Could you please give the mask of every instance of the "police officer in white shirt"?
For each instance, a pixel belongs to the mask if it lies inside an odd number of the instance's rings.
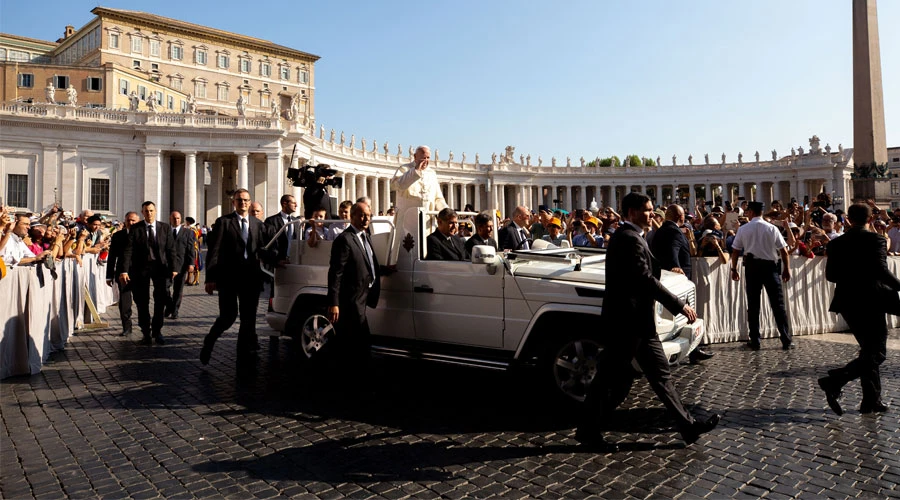
[[[738,282],[740,278],[737,263],[742,251],[745,269],[748,306],[749,339],[748,347],[753,350],[760,350],[760,313],[761,291],[765,287],[779,333],[783,349],[788,350],[795,348],[788,326],[782,285],[781,281],[787,281],[791,278],[787,245],[778,228],[762,218],[763,206],[762,202],[750,202],[746,213],[751,220],[740,227],[732,244],[731,277]],[[779,268],[782,276],[779,281]]]

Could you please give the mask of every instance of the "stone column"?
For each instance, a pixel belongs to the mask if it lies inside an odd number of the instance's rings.
[[[282,158],[282,151],[280,148],[276,151],[266,153],[266,192],[264,204],[264,214],[271,214],[280,210],[280,199],[283,194],[285,171]]]
[[[384,203],[385,211],[390,208],[393,204],[391,200],[391,178],[384,178],[383,183],[384,181],[384,187],[383,191]]]
[[[198,196],[197,187],[197,156],[195,151],[184,152],[185,157],[184,178],[184,205],[182,209],[182,217],[198,217],[198,209],[197,200]]]
[[[468,188],[468,184],[460,184],[460,196],[459,205],[460,209],[464,209],[466,204],[468,203],[468,194],[467,192]]]
[[[249,168],[248,164],[249,160],[249,152],[238,152],[238,166],[237,187],[239,188],[250,189]]]
[[[373,205],[372,209],[373,215],[377,215],[380,210],[383,210],[380,195],[380,185],[379,187],[380,180],[376,177],[372,177],[372,194],[371,196]]]
[[[617,190],[617,186],[613,184],[614,185],[610,185],[610,207],[618,213],[620,210]]]
[[[40,167],[35,174],[35,178],[41,180],[41,187],[35,190],[38,196],[34,203],[35,207],[44,207],[49,205],[54,202],[54,196],[60,196],[59,191],[58,150],[56,145],[42,144],[42,154],[40,163]],[[116,206],[114,194],[125,187],[122,177],[122,171],[125,169],[120,168],[116,173],[116,181],[115,185],[111,185],[111,210]],[[124,215],[119,214],[120,220]]]
[[[153,201],[158,204],[161,197],[161,179],[162,175],[161,168],[161,151],[157,150],[143,150],[144,157],[143,168],[143,199],[139,202],[148,201]]]
[[[577,205],[578,201],[576,195],[576,186],[572,185],[568,187],[569,201],[569,205],[571,212],[579,208]]]
[[[207,188],[207,205],[205,215],[205,223],[210,225],[223,214],[222,197],[223,188],[222,183],[222,173],[223,167],[221,163],[217,161],[212,163],[211,170],[211,180],[210,184]],[[197,216],[197,223],[204,223],[202,219]],[[230,208],[227,206],[223,208],[227,211]]]
[[[687,209],[688,211],[693,210],[697,203],[696,186],[693,182],[689,182],[688,187],[689,185],[689,200]]]

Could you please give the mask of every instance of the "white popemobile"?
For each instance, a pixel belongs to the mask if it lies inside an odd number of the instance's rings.
[[[605,289],[605,252],[601,250],[550,247],[499,254],[490,246],[475,246],[470,262],[425,261],[426,220],[435,214],[419,209],[418,235],[395,235],[392,217],[375,217],[370,226],[372,244],[380,263],[386,261],[394,237],[402,237],[396,272],[381,278],[381,294],[377,308],[367,310],[374,353],[501,370],[518,365],[538,365],[542,378],[564,398],[581,402],[596,371],[597,354],[603,349],[598,339],[603,327],[600,317]],[[290,264],[276,269],[274,297],[266,319],[276,335],[290,336],[300,341],[305,357],[314,358],[333,336],[341,333],[326,318],[327,273],[332,242],[321,240],[314,249],[304,243],[291,246]],[[703,321],[699,319],[690,326],[682,315],[674,316],[657,303],[656,312],[657,330],[670,364],[683,362],[702,339]],[[661,283],[696,309],[694,284],[683,275],[662,271]],[[477,215],[460,211],[460,217]]]

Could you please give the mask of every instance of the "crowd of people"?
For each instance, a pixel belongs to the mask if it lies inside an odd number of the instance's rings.
[[[782,282],[790,279],[790,258],[834,255],[841,260],[851,259],[864,246],[870,259],[856,274],[828,263],[828,279],[837,283],[839,292],[857,286],[900,291],[900,282],[886,271],[885,255],[900,255],[900,208],[890,213],[871,202],[851,206],[849,215],[834,209],[827,193],[819,194],[812,204],[791,199],[785,206],[776,200],[765,208],[761,202],[700,200],[691,213],[678,204],[655,208],[647,196],[632,192],[623,199],[622,216],[610,207],[588,207],[570,212],[541,205],[535,210],[519,205],[506,217],[497,210],[475,212],[470,204],[459,211],[447,205],[430,162],[430,148],[420,145],[410,163],[399,167],[391,184],[397,191],[397,205],[388,210],[401,234],[417,234],[414,210],[421,208],[438,213],[425,242],[428,260],[469,261],[476,245],[489,245],[502,252],[552,247],[578,247],[607,250],[607,298],[621,304],[603,309],[604,321],[613,325],[625,310],[652,322],[608,343],[602,377],[594,377],[578,438],[587,443],[603,444],[601,424],[629,390],[627,362],[636,357],[657,394],[677,418],[682,435],[689,444],[717,425],[718,415],[698,422],[684,409],[674,389],[652,320],[654,300],[692,322],[697,318],[693,308],[658,284],[660,268],[692,278],[692,257],[713,257],[730,267],[732,280],[742,280],[737,261],[743,262],[748,302],[749,349],[760,350],[759,314],[762,289],[768,294],[784,350],[795,349],[786,318]],[[164,318],[178,319],[185,286],[199,285],[200,271],[206,269],[205,292],[218,292],[219,315],[205,337],[199,360],[208,365],[216,341],[240,317],[237,347],[239,357],[253,356],[260,347],[255,329],[258,302],[266,278],[262,270],[286,264],[295,245],[317,246],[323,241],[333,241],[328,277],[328,316],[346,326],[346,350],[365,359],[369,332],[364,310],[377,304],[379,277],[394,271],[401,237],[395,238],[387,264],[380,265],[369,240],[370,200],[342,201],[333,215],[328,205],[304,207],[308,220],[304,227],[296,224],[297,200],[289,194],[280,198],[280,212],[265,218],[261,204],[252,200],[248,190],[237,189],[231,199],[233,211],[217,219],[210,229],[173,210],[167,222],[159,221],[154,201],[143,202],[140,212],[128,212],[122,221],[109,221],[87,209],[76,217],[56,207],[38,215],[14,214],[0,206],[0,266],[35,265],[56,278],[54,263],[62,259],[80,260],[84,254],[96,254],[106,265],[107,284],[118,287],[122,335],[132,334],[131,301],[137,306],[141,343],[165,345]],[[879,364],[885,360],[885,325],[855,314],[854,300],[843,291],[831,308],[846,317],[863,350],[856,361],[819,381],[831,407],[840,414],[840,389],[853,378],[863,377],[864,413],[887,411],[880,399]],[[880,306],[887,312],[900,312],[900,301],[895,293]],[[710,357],[702,346],[691,355],[693,363]],[[874,286],[864,274],[871,271],[879,281]],[[200,247],[205,243],[208,250],[204,261]],[[150,310],[151,288],[154,308]]]

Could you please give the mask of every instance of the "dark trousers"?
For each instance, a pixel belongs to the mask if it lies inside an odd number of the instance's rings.
[[[164,269],[157,269],[150,273],[136,276],[132,281],[133,298],[138,310],[138,323],[144,337],[160,335],[164,323],[165,309],[169,299],[169,286],[171,282],[169,276]],[[154,306],[152,320],[149,307],[151,282],[153,286],[153,294]]]
[[[219,314],[203,343],[211,348],[219,337],[233,325],[239,314],[240,320],[237,349],[239,353],[255,350],[258,340],[255,328],[260,290],[260,281],[257,279],[239,280],[236,284],[220,287],[218,291],[219,297]]]
[[[177,274],[173,280],[172,293],[171,298],[168,304],[168,309],[170,313],[177,313],[181,306],[184,288],[185,284],[186,270],[185,270],[178,274]]]
[[[131,330],[133,326],[132,321],[132,307],[133,301],[132,282],[127,285],[123,285],[117,279],[117,284],[119,292],[118,308],[122,325],[123,332]]]
[[[748,307],[749,339],[753,342],[760,342],[760,324],[761,294],[763,287],[766,291],[782,344],[791,344],[792,336],[788,327],[783,291],[779,267],[775,262],[756,259],[745,259],[745,276]]]
[[[668,363],[662,345],[655,332],[643,333],[623,333],[624,337],[610,340],[601,353],[598,362],[598,370],[587,392],[579,425],[591,427],[598,426],[602,429],[606,426],[612,413],[627,397],[633,381],[631,362],[633,358],[637,361],[653,390],[675,420],[679,428],[685,428],[695,421],[683,405],[672,381]]]
[[[885,315],[877,310],[856,309],[851,311],[840,312],[847,322],[860,347],[859,356],[842,368],[829,371],[830,377],[842,386],[858,378],[860,379],[863,394],[862,401],[863,405],[871,404],[880,401],[881,388],[879,366],[886,360],[886,349],[887,329]]]

